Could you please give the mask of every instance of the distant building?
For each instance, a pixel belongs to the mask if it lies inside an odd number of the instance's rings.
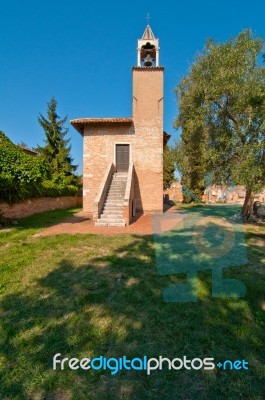
[[[34,156],[38,156],[38,152],[35,151],[19,145],[18,146],[21,150],[27,154]]]
[[[244,186],[239,186],[229,187],[225,185],[212,185],[210,188],[206,189],[201,201],[215,203],[221,202],[229,204],[243,204],[244,202],[246,192]],[[173,201],[180,202],[183,200],[182,187],[181,183],[177,182],[173,182],[169,188],[164,191],[164,195],[167,195],[168,199]],[[255,200],[259,200],[260,202],[265,203],[265,189],[255,194]]]

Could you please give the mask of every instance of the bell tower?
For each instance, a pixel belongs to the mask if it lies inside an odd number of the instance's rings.
[[[148,24],[143,34],[142,38],[138,40],[137,55],[137,65],[138,67],[143,66],[150,67],[154,66],[158,67],[159,65],[159,50],[158,39],[156,39],[149,24]]]
[[[138,40],[137,55],[137,66],[133,68],[133,113],[134,123],[142,126],[155,126],[163,132],[163,81],[164,67],[159,67],[159,39],[155,38],[152,30],[149,24],[145,28],[142,38]]]
[[[155,37],[149,23],[145,29],[141,39],[137,40],[137,66],[132,68],[133,82],[133,122],[138,145],[139,149],[140,159],[135,161],[135,168],[138,177],[141,193],[136,192],[137,204],[142,203],[144,211],[151,212],[162,212],[163,208],[163,103],[164,99],[163,90],[163,81],[164,67],[159,67],[159,40]]]

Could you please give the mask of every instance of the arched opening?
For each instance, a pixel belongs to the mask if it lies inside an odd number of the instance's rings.
[[[146,43],[146,44],[141,47],[141,65],[144,66],[152,66],[155,64],[156,58],[156,50],[154,45],[153,45],[149,42]]]

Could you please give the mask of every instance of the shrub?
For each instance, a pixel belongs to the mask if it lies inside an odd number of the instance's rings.
[[[49,181],[50,175],[50,169],[49,167],[42,157],[29,155],[23,152],[19,147],[12,143],[4,133],[0,131],[0,200],[11,203],[28,198],[33,197],[50,196],[52,197],[66,195],[72,195],[77,193],[78,188],[65,182],[56,183],[52,178]]]

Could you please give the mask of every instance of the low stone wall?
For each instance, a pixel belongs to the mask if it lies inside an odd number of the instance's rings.
[[[82,206],[82,196],[64,196],[62,197],[47,197],[35,198],[29,199],[9,205],[8,203],[0,203],[0,212],[4,218],[18,219],[35,214],[47,211],[58,209],[65,209],[74,207],[78,207]]]
[[[126,226],[130,224],[132,217],[133,212],[132,207],[133,209],[133,203],[135,200],[135,193],[134,195],[135,187],[135,172],[133,163],[130,163],[126,185],[123,208],[123,216]]]
[[[100,185],[97,195],[93,204],[93,218],[95,221],[99,218],[106,199],[111,180],[115,171],[115,167],[113,163],[110,163],[105,173]]]
[[[225,186],[212,185],[209,192],[206,189],[201,201],[214,203],[220,201],[229,204],[243,204],[245,197],[245,188],[242,186],[235,186],[230,189]],[[168,196],[169,200],[180,202],[183,200],[182,187],[179,182],[174,182],[168,190],[164,190],[163,194]],[[261,203],[265,203],[265,188],[255,195],[255,200],[259,200]]]

